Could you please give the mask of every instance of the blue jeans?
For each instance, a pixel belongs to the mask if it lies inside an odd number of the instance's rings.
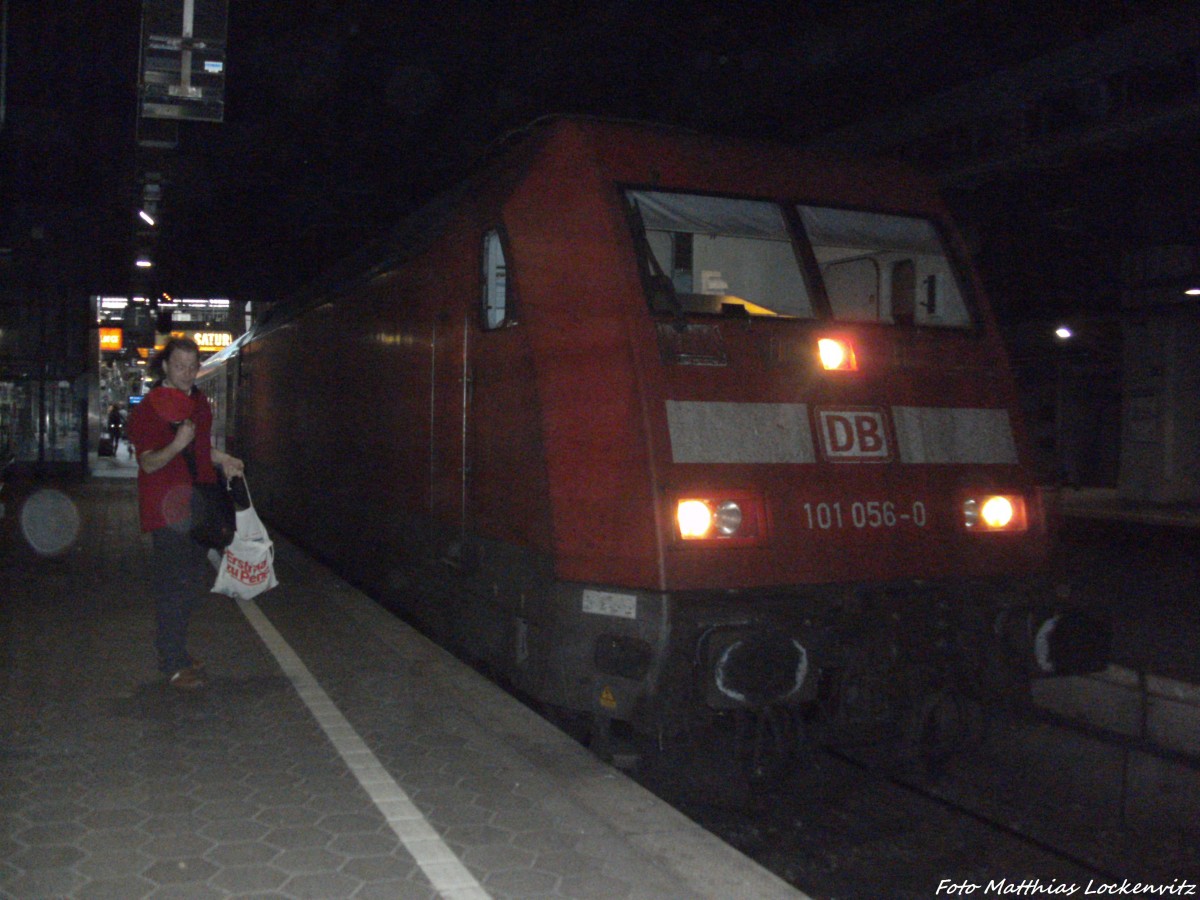
[[[193,610],[201,599],[210,591],[214,576],[208,563],[206,550],[191,539],[186,530],[165,527],[152,532],[152,586],[156,607],[156,634],[155,643],[160,671],[168,675],[194,664],[186,649],[188,627]]]

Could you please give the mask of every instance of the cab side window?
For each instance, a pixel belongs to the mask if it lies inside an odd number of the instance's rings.
[[[483,240],[482,257],[482,323],[484,330],[496,330],[516,324],[512,294],[508,281],[508,270],[505,252],[500,234],[496,229],[486,233]]]

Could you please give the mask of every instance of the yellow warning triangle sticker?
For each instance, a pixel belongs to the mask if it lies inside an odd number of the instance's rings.
[[[606,686],[601,690],[599,701],[602,706],[609,709],[615,709],[617,704],[616,699],[610,687]]]

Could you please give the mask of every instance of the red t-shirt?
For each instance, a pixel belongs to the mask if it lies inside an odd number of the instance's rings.
[[[206,396],[194,387],[190,396],[172,397],[177,403],[182,399],[184,409],[173,414],[188,413],[177,419],[168,420],[159,411],[167,405],[155,402],[157,391],[173,391],[176,396],[182,393],[173,388],[160,387],[152,390],[131,411],[127,424],[127,433],[136,450],[139,460],[144,453],[161,449],[170,444],[175,434],[173,423],[188,417],[197,427],[192,445],[196,460],[197,482],[216,482],[217,476],[211,460],[212,409]],[[184,521],[190,513],[191,488],[193,481],[185,456],[181,453],[156,472],[148,473],[139,467],[138,474],[139,509],[141,530],[147,532]],[[190,411],[186,408],[190,399]]]

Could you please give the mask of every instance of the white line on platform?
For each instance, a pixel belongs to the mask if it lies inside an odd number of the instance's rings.
[[[490,900],[490,896],[444,842],[347,721],[298,656],[252,600],[238,600],[239,606],[346,764],[440,895],[451,900]]]

